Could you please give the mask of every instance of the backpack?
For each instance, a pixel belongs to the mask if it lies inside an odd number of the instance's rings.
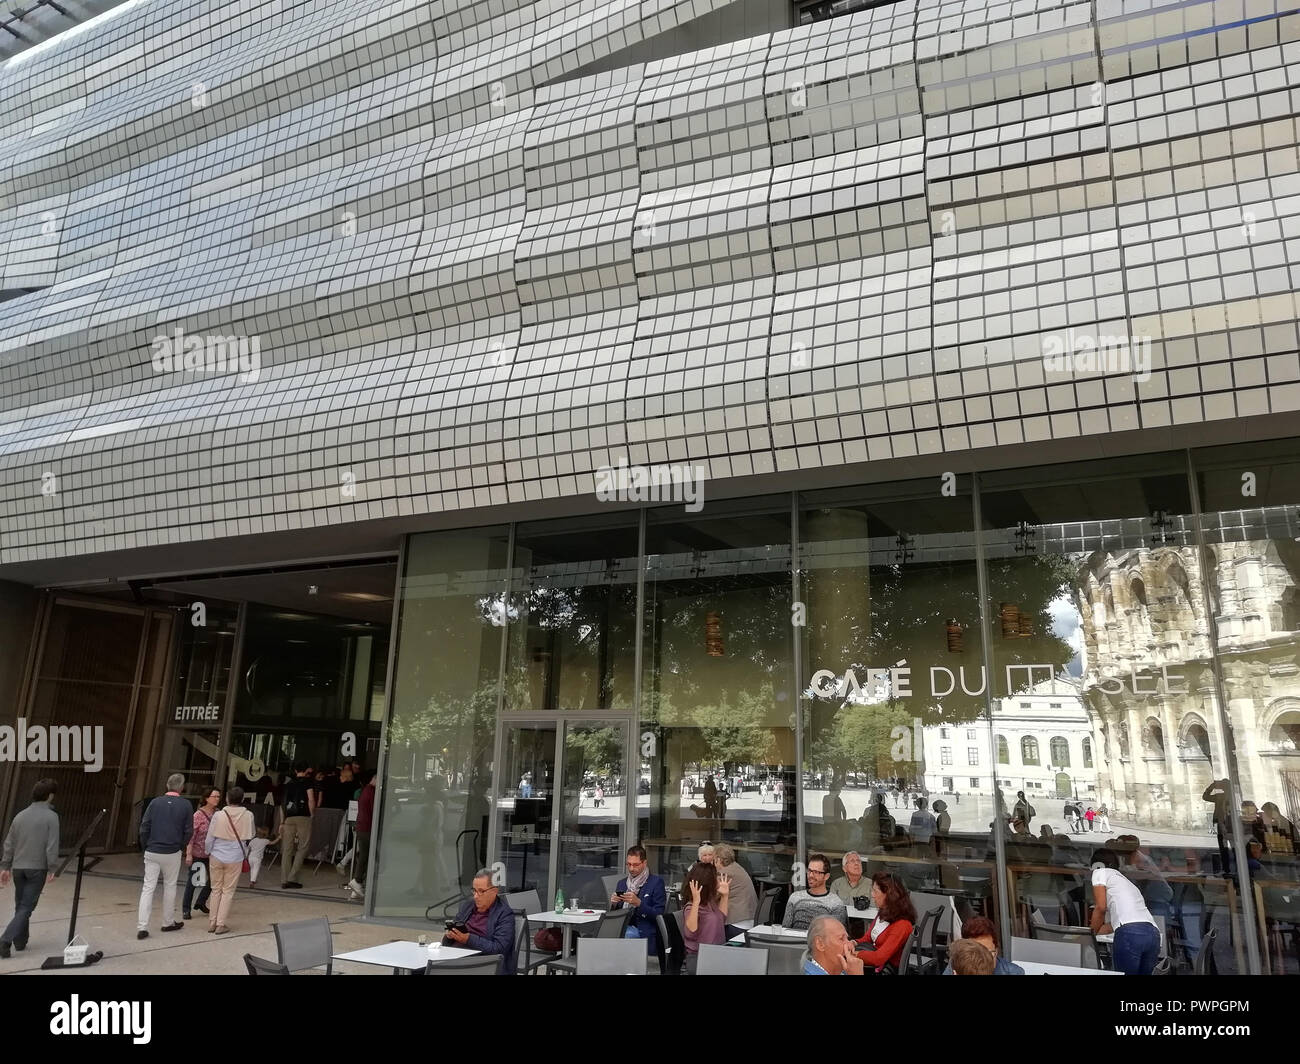
[[[283,800],[284,817],[307,816],[310,812],[308,803],[307,788],[305,781],[299,778],[294,778],[285,784]]]

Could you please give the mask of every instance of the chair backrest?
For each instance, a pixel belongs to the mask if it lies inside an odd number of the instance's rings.
[[[494,954],[468,957],[436,962],[430,961],[426,964],[425,975],[499,975],[504,961],[503,955]]]
[[[910,897],[918,914],[923,913],[936,908],[940,910],[934,930],[947,935],[951,935],[953,912],[953,908],[948,896],[919,892],[911,892]]]
[[[754,922],[758,925],[768,924],[772,922],[771,918],[776,899],[780,892],[780,888],[768,888],[763,891],[759,901]]]
[[[577,943],[577,956],[576,975],[645,975],[647,960],[646,942],[642,939],[629,939],[597,937],[593,938],[580,938]]]
[[[245,954],[243,958],[249,975],[290,975],[290,971],[286,966],[251,954]]]
[[[622,939],[628,922],[634,910],[626,906],[620,909],[608,911],[602,917],[597,927],[595,938],[600,939]],[[644,949],[644,940],[632,940],[641,942]]]
[[[1212,975],[1217,974],[1217,965],[1214,959],[1213,950],[1218,933],[1218,928],[1212,928],[1204,933],[1194,965],[1194,975]]]
[[[324,965],[328,975],[332,970],[332,938],[328,918],[316,917],[311,919],[273,924],[280,963],[294,972]]]
[[[685,954],[684,941],[680,932],[678,922],[669,914],[656,916],[660,939],[664,950],[667,973],[671,975],[681,974]]]
[[[616,873],[611,875],[605,875],[601,877],[604,888],[604,893],[606,904],[608,904],[608,899],[613,895],[618,883],[622,877]]]
[[[1080,925],[1060,925],[1034,922],[1030,926],[1031,937],[1036,940],[1069,944],[1080,946],[1081,966],[1092,968],[1100,967],[1096,957],[1096,944],[1091,928]],[[1036,958],[1026,957],[1031,960]]]
[[[696,975],[768,975],[769,952],[764,948],[740,948],[707,944],[702,944],[699,948],[696,971]]]
[[[504,901],[513,912],[530,915],[543,911],[539,893],[536,889],[510,893],[502,897]]]
[[[914,928],[904,944],[899,956],[897,974],[902,975],[910,974],[910,960],[919,939],[920,928]]]
[[[1026,960],[1032,962],[1062,965],[1079,968],[1084,967],[1084,948],[1081,942],[1068,942],[1012,937],[1011,942],[1011,961]]]
[[[760,948],[768,952],[768,975],[802,974],[802,958],[806,948],[806,940],[745,932],[745,943],[747,948]]]

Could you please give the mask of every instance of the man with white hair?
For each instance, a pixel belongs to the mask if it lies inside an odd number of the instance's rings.
[[[178,772],[168,776],[166,794],[151,801],[141,822],[139,836],[140,844],[144,851],[144,879],[138,908],[137,939],[148,938],[148,923],[158,879],[163,878],[163,932],[179,931],[185,926],[177,919],[176,904],[177,884],[182,855],[193,834],[194,807],[180,795],[186,778]]]
[[[729,844],[721,843],[713,846],[714,863],[720,877],[730,881],[730,898],[728,914],[728,924],[741,930],[753,927],[758,905],[756,889],[747,870],[737,862],[734,849]]]
[[[803,975],[863,975],[865,968],[863,960],[858,956],[842,922],[837,917],[824,915],[815,918],[809,927],[807,935],[808,952],[803,968]]]

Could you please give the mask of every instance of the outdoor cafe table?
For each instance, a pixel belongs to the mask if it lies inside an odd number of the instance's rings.
[[[1014,961],[1028,975],[1066,975],[1089,976],[1117,976],[1123,974],[1114,971],[1038,962],[1026,961]]]
[[[332,956],[334,961],[345,961],[393,968],[394,975],[412,971],[423,971],[429,961],[437,962],[462,958],[477,955],[480,951],[461,947],[443,946],[435,950],[411,941],[396,941]]]
[[[755,926],[729,940],[729,944],[744,945],[746,933],[751,933],[805,941],[807,937],[807,931],[788,928],[773,924],[765,924]],[[867,920],[876,917],[877,909],[873,907],[865,910],[855,909],[848,909],[847,914],[850,918]]]
[[[526,916],[529,922],[550,926],[559,925],[562,931],[562,948],[561,957],[569,957],[573,927],[598,922],[604,914],[601,910],[567,910],[563,913],[556,913],[552,911],[544,911]]]

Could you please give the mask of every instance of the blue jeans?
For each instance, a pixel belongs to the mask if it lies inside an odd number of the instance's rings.
[[[1158,960],[1160,940],[1158,928],[1154,924],[1143,922],[1124,924],[1115,933],[1112,953],[1114,968],[1126,975],[1150,975]]]
[[[657,953],[657,931],[643,930],[629,923],[625,931],[624,939],[644,939],[647,943],[647,950],[648,954],[653,954]]]
[[[13,917],[0,938],[5,943],[15,944],[20,948],[26,948],[29,935],[29,922],[44,887],[48,873],[48,869],[12,869],[12,875],[15,892],[15,909]]]

